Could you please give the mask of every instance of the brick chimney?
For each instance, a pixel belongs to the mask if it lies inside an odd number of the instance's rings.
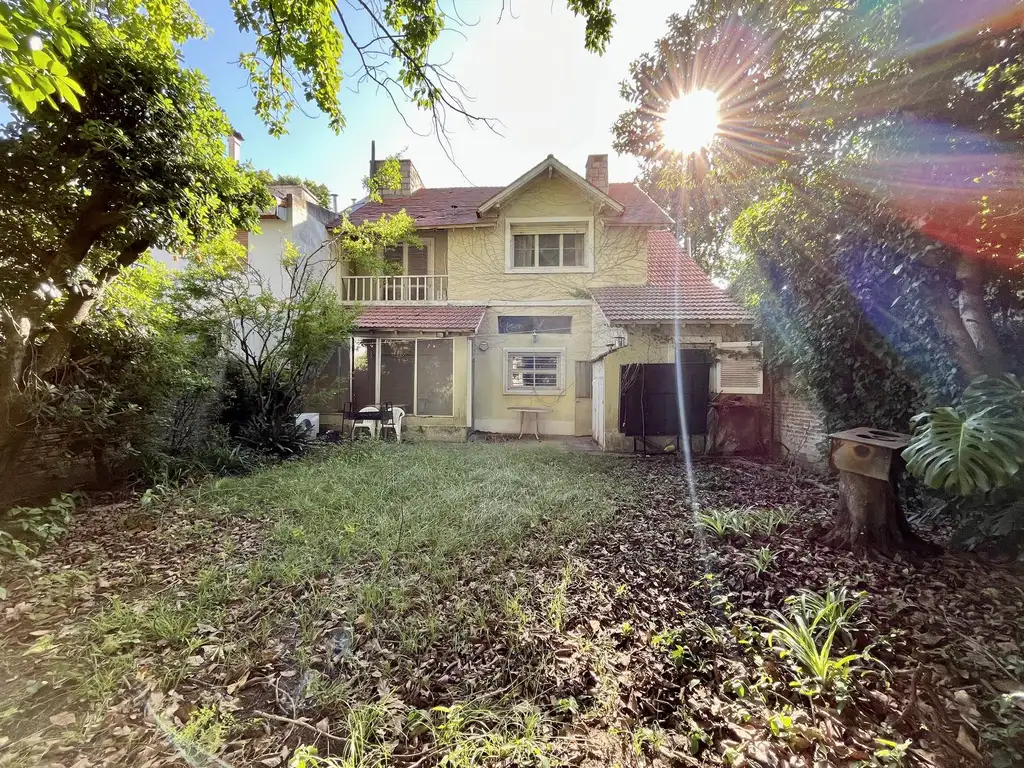
[[[399,159],[401,178],[401,187],[397,189],[381,189],[381,197],[406,197],[425,187],[412,161],[408,159]],[[377,160],[375,156],[375,142],[371,142],[371,152],[370,175],[375,174],[385,160]]]
[[[242,135],[237,131],[235,131],[228,137],[227,144],[227,148],[228,156],[234,161],[239,162],[241,157],[241,146],[244,139]]]
[[[602,192],[607,193],[609,188],[608,171],[608,154],[593,154],[588,156],[585,176],[587,181],[593,186],[601,190]]]

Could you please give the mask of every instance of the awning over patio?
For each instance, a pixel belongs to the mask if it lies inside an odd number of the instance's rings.
[[[382,305],[369,307],[360,316],[357,327],[361,329],[406,331],[444,331],[468,333],[474,332],[478,329],[485,311],[485,306],[395,306]]]

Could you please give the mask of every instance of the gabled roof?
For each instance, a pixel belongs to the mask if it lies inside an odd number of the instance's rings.
[[[478,329],[485,310],[485,306],[444,305],[410,306],[404,305],[379,305],[366,308],[362,313],[357,323],[357,327],[365,329],[474,332]]]
[[[663,323],[677,320],[691,322],[750,322],[750,315],[723,290],[714,284],[692,259],[682,252],[673,234],[667,231],[648,232],[648,281],[646,285],[597,288],[590,291],[608,322],[619,325]]]
[[[384,214],[395,214],[404,209],[414,220],[418,229],[476,226],[493,226],[494,219],[482,218],[478,211],[485,206],[492,205],[496,198],[507,199],[502,195],[514,186],[528,183],[522,180],[543,171],[549,166],[546,160],[509,186],[423,188],[409,196],[384,198],[381,203],[365,202],[350,212],[350,219],[356,224],[380,218]],[[610,200],[609,209],[611,213],[603,218],[605,224],[611,226],[670,226],[673,220],[634,183],[610,183],[607,195],[591,185],[554,158],[549,158],[561,168],[560,173],[587,187],[589,194],[597,194],[601,200]]]
[[[557,172],[581,190],[585,194],[610,207],[616,213],[621,214],[624,210],[624,206],[609,195],[591,184],[584,178],[556,159],[553,155],[549,154],[545,159],[479,206],[478,213],[482,215],[499,206],[504,202],[512,198],[531,182],[546,172],[552,171]]]

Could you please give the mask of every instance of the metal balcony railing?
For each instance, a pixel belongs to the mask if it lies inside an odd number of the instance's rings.
[[[370,303],[375,302],[430,302],[447,300],[448,275],[376,275],[374,276],[344,276],[340,278],[340,300],[344,302]]]

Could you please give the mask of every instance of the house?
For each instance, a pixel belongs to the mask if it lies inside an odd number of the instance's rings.
[[[406,410],[406,435],[463,441],[471,431],[509,434],[534,430],[533,415],[515,409],[538,408],[536,427],[542,435],[592,436],[605,449],[620,450],[633,446],[619,412],[624,388],[640,364],[705,360],[703,393],[697,408],[707,410],[707,391],[760,392],[760,362],[735,354],[749,348],[750,317],[683,253],[671,232],[672,219],[634,183],[609,183],[607,155],[590,155],[582,177],[551,155],[506,186],[435,188],[425,186],[410,159],[401,160],[402,188],[386,192],[382,201],[360,203],[349,215],[356,224],[405,209],[416,221],[420,244],[402,244],[383,255],[401,271],[399,275],[366,275],[343,268],[336,279],[340,301],[356,303],[363,309],[352,341],[331,360],[329,373],[338,383],[339,393],[320,422],[339,424],[344,402],[363,406],[387,401]]]
[[[322,260],[324,271],[330,269],[331,255],[326,249],[331,237],[330,229],[338,221],[338,214],[320,204],[313,192],[303,185],[270,185],[269,190],[273,198],[272,204],[260,213],[258,230],[248,231],[238,230],[236,240],[245,247],[249,264],[255,268],[266,281],[275,297],[284,298],[290,293],[290,282],[282,263],[286,243],[290,242],[303,255]],[[154,249],[150,252],[156,260],[174,269],[183,269],[188,262],[162,249]],[[233,160],[240,161],[242,136],[236,132],[227,139],[227,153]]]

